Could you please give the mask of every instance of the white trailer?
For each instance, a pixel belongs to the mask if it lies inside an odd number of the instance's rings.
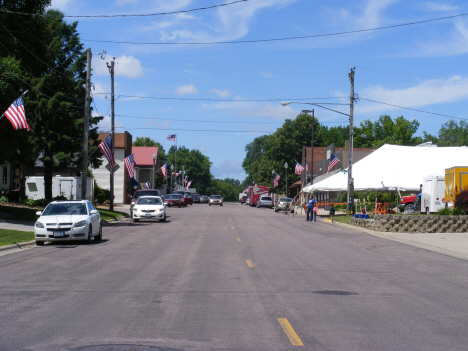
[[[239,193],[239,201],[241,201],[242,197],[247,196],[249,195],[246,193]]]
[[[81,177],[68,177],[54,176],[52,179],[52,197],[63,196],[70,200],[81,200],[81,186],[82,182]],[[28,198],[36,200],[45,198],[45,192],[44,177],[38,177],[26,176],[26,195]],[[86,198],[93,203],[94,191],[94,179],[88,176],[87,181]]]
[[[424,177],[422,185],[421,200],[421,212],[425,212],[427,214],[434,213],[441,209],[445,207],[445,175],[432,175],[430,176]]]

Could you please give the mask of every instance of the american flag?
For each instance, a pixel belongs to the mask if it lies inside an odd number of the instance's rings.
[[[110,168],[112,168],[115,166],[115,162],[113,149],[112,142],[112,134],[110,134],[106,139],[99,144],[99,147],[108,161]]]
[[[162,173],[165,179],[166,177],[167,179],[167,164],[168,163],[164,164],[161,168]]]
[[[306,162],[305,172],[307,172],[305,173],[309,172],[309,166],[307,161]]]
[[[172,135],[168,135],[166,139],[170,141],[174,141],[175,143],[176,139],[176,134],[170,134]]]
[[[149,180],[145,185],[145,189],[150,189],[150,185]]]
[[[186,176],[184,180],[184,183],[187,184],[188,180],[188,176]]]
[[[129,176],[130,178],[134,178],[135,174],[135,167],[134,169],[135,164],[133,156],[133,154],[128,156],[124,159],[124,162]]]
[[[300,175],[301,175],[304,170],[304,167],[300,164],[297,162],[296,163],[295,170],[295,174]]]
[[[191,181],[189,181],[186,186],[187,190],[189,188],[193,180]]]
[[[12,124],[15,130],[26,128],[29,132],[30,128],[26,119],[23,100],[21,95],[17,100],[15,100],[12,104],[4,113],[7,118]]]
[[[280,178],[280,177],[276,172],[273,180],[273,183],[274,187],[278,187],[278,182]]]
[[[340,160],[332,154],[331,155],[329,162],[327,173],[329,173],[330,170],[332,170],[332,168],[340,162]]]
[[[173,171],[172,176],[177,176],[175,177],[179,176],[179,173],[174,172]]]

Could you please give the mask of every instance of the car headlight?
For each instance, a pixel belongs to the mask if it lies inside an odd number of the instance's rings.
[[[74,227],[76,228],[81,227],[85,227],[87,223],[87,221],[85,220],[81,220],[83,221],[76,222]]]
[[[36,222],[35,225],[36,228],[44,228],[44,225],[40,222]]]

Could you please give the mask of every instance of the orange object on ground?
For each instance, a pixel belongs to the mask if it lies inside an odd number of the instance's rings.
[[[377,203],[377,209],[374,208],[373,214],[387,214],[387,212],[384,207],[382,203]]]

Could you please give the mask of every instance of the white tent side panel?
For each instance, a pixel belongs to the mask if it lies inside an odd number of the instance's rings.
[[[468,163],[468,147],[422,147],[402,146],[386,144],[353,165],[354,191],[390,191],[394,190],[407,191],[419,191],[423,178],[429,175],[444,173],[446,168],[460,166],[464,163]],[[340,172],[324,180],[305,187],[303,191],[307,192],[318,191],[347,191],[348,173]]]

